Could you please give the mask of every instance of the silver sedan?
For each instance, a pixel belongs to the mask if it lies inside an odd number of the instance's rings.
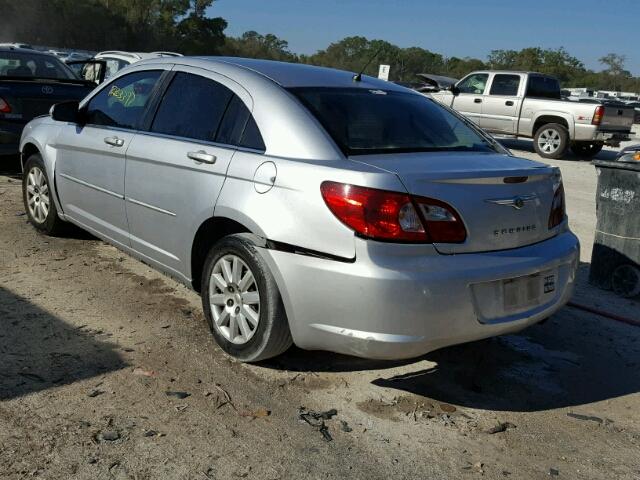
[[[568,229],[561,175],[555,167],[515,157],[461,116],[421,95],[391,83],[343,71],[305,65],[233,58],[183,58],[149,59],[122,70],[79,103],[56,104],[50,115],[33,120],[25,129],[21,141],[24,201],[30,223],[48,234],[60,234],[71,222],[201,292],[205,315],[215,339],[225,352],[243,361],[257,361],[280,354],[293,343],[304,349],[320,349],[371,358],[394,359],[413,357],[452,344],[518,331],[551,315],[568,301],[573,289],[579,254],[578,240]]]

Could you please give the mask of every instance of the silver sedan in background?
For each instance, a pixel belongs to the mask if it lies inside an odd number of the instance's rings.
[[[235,58],[181,58],[149,59],[122,70],[79,103],[56,104],[50,116],[35,119],[25,129],[21,141],[24,201],[29,220],[38,230],[57,235],[71,222],[200,291],[205,315],[215,339],[225,352],[243,361],[257,361],[280,354],[293,343],[304,349],[320,349],[371,358],[392,359],[415,357],[443,346],[514,332],[547,318],[568,301],[573,289],[579,253],[578,239],[568,229],[560,170],[537,162],[516,158],[464,118],[424,96],[394,84],[348,72],[305,65]]]

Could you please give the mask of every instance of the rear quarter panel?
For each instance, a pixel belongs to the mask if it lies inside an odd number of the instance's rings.
[[[347,160],[320,161],[296,160],[239,151],[234,156],[228,171],[227,178],[215,208],[215,216],[229,218],[243,224],[255,234],[266,239],[350,259],[355,257],[354,232],[339,221],[326,206],[320,191],[322,181],[332,181],[396,191],[406,191],[396,175],[374,167]],[[265,193],[258,193],[254,179],[257,168],[265,162],[273,162],[277,173],[274,186]]]
[[[574,105],[564,101],[532,98],[524,98],[521,113],[518,130],[518,134],[524,136],[533,137],[535,134],[534,128],[538,120],[542,117],[557,117],[563,119],[568,126],[570,138],[574,138],[575,128]]]

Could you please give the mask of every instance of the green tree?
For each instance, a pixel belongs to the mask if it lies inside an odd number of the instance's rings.
[[[223,49],[223,53],[227,55],[251,58],[258,58],[292,62],[297,61],[297,56],[290,52],[287,42],[272,34],[262,35],[254,31],[247,31],[240,38],[227,37]]]
[[[429,73],[440,74],[445,72],[445,59],[440,55],[418,47],[401,48],[386,41],[377,39],[371,40],[361,36],[346,37],[341,41],[330,44],[327,48],[309,56],[301,56],[300,61],[311,64],[342,69],[356,73],[361,71],[366,66],[364,73],[368,75],[377,76],[379,64],[390,64],[390,80],[405,81],[415,81],[416,73]]]
[[[598,59],[600,63],[608,67],[604,72],[612,78],[613,82],[613,90],[619,89],[622,85],[624,77],[629,77],[630,75],[624,68],[626,60],[626,56],[613,53],[610,53]]]

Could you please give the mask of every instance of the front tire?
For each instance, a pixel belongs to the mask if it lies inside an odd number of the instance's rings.
[[[64,221],[59,218],[57,210],[50,187],[50,183],[42,157],[38,154],[33,154],[27,160],[25,164],[22,185],[24,206],[29,222],[37,229],[51,236],[56,236],[60,234],[64,231],[66,225]]]
[[[576,156],[584,158],[592,158],[596,156],[603,148],[605,144],[598,142],[575,142],[571,145],[571,149]]]
[[[256,362],[276,356],[286,351],[293,344],[283,303],[275,281],[265,262],[252,243],[241,235],[230,235],[217,242],[211,249],[205,261],[202,282],[202,293],[203,310],[211,331],[218,345],[228,354],[243,362]]]
[[[550,123],[542,126],[536,131],[533,144],[535,150],[541,157],[551,159],[557,159],[562,157],[566,152],[569,142],[569,134],[567,129],[562,125],[555,123]]]

